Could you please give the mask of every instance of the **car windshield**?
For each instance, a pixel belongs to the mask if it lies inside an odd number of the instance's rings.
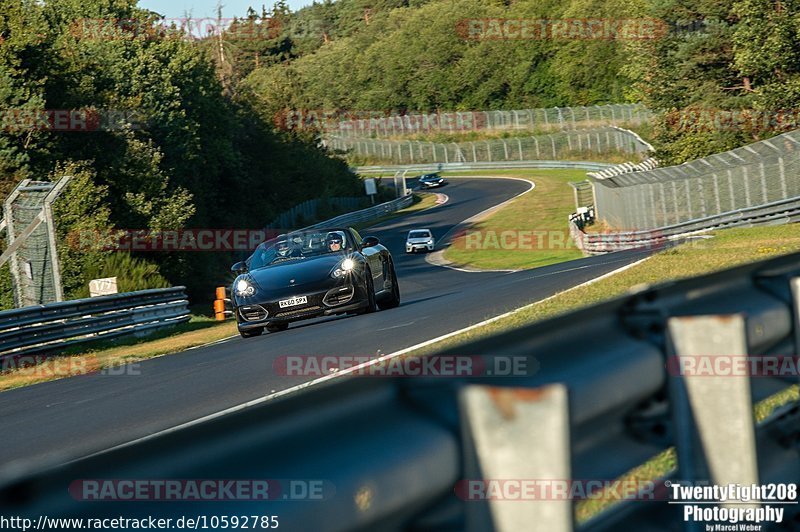
[[[253,270],[289,261],[302,260],[313,257],[336,253],[342,253],[352,250],[353,246],[346,231],[342,230],[300,232],[284,235],[259,245],[249,260],[249,269]]]
[[[429,231],[411,231],[408,236],[408,238],[412,239],[419,238],[427,238],[431,236]]]

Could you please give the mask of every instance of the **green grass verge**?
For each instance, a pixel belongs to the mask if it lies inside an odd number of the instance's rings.
[[[571,169],[536,170],[493,170],[481,172],[460,172],[456,175],[492,175],[524,178],[535,182],[536,188],[466,228],[466,234],[455,238],[443,257],[458,266],[480,269],[524,269],[538,267],[579,258],[583,255],[569,238],[567,218],[575,210],[573,190],[568,183],[585,179],[586,171]]]

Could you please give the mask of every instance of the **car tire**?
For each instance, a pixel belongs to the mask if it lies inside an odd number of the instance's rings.
[[[378,305],[381,310],[386,310],[400,306],[400,299],[399,284],[397,280],[396,272],[393,263],[390,263],[391,271],[391,277],[392,289],[390,297],[378,302]]]
[[[239,331],[242,338],[250,338],[260,336],[264,332],[264,328],[257,328],[255,329],[245,330],[241,330]]]
[[[367,294],[367,299],[368,303],[367,306],[359,311],[359,314],[366,314],[375,312],[377,310],[377,306],[375,298],[374,285],[371,273],[371,270],[367,267],[365,271],[365,290]]]
[[[283,331],[287,330],[289,326],[289,322],[284,322],[280,323],[267,325],[267,329],[270,333],[274,333]]]

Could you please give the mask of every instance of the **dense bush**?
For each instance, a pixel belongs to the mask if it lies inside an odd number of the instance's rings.
[[[65,236],[82,231],[120,229],[175,230],[183,228],[261,229],[278,213],[303,201],[324,194],[335,196],[363,196],[362,184],[348,171],[346,163],[327,154],[313,135],[297,136],[275,131],[248,102],[236,97],[206,46],[176,35],[128,30],[112,23],[101,35],[86,34],[83,21],[152,20],[155,15],[136,7],[136,0],[51,0],[45,3],[32,0],[0,0],[0,108],[6,110],[0,138],[0,193],[6,194],[22,179],[54,179],[66,174],[74,177],[56,207],[65,292],[72,297],[85,292],[92,275],[129,265],[151,273],[135,274],[120,284],[137,289],[136,278],[148,286],[161,275],[173,284],[186,284],[194,298],[211,298],[213,286],[227,281],[231,253],[154,253],[128,258],[69,245]],[[20,122],[21,111],[35,112],[47,109],[92,110],[107,121],[108,110],[129,113],[123,123],[90,132],[57,131]],[[4,290],[3,304],[8,307],[5,274],[0,274]]]

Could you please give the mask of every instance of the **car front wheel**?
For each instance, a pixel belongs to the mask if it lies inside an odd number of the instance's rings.
[[[378,309],[377,308],[375,297],[374,286],[371,272],[368,267],[364,273],[365,277],[365,290],[367,294],[367,306],[358,313],[360,314],[366,314],[374,312]]]
[[[392,287],[390,296],[377,304],[383,310],[398,307],[400,303],[400,299],[399,286],[395,270],[393,263],[390,263],[391,273],[391,281]]]

